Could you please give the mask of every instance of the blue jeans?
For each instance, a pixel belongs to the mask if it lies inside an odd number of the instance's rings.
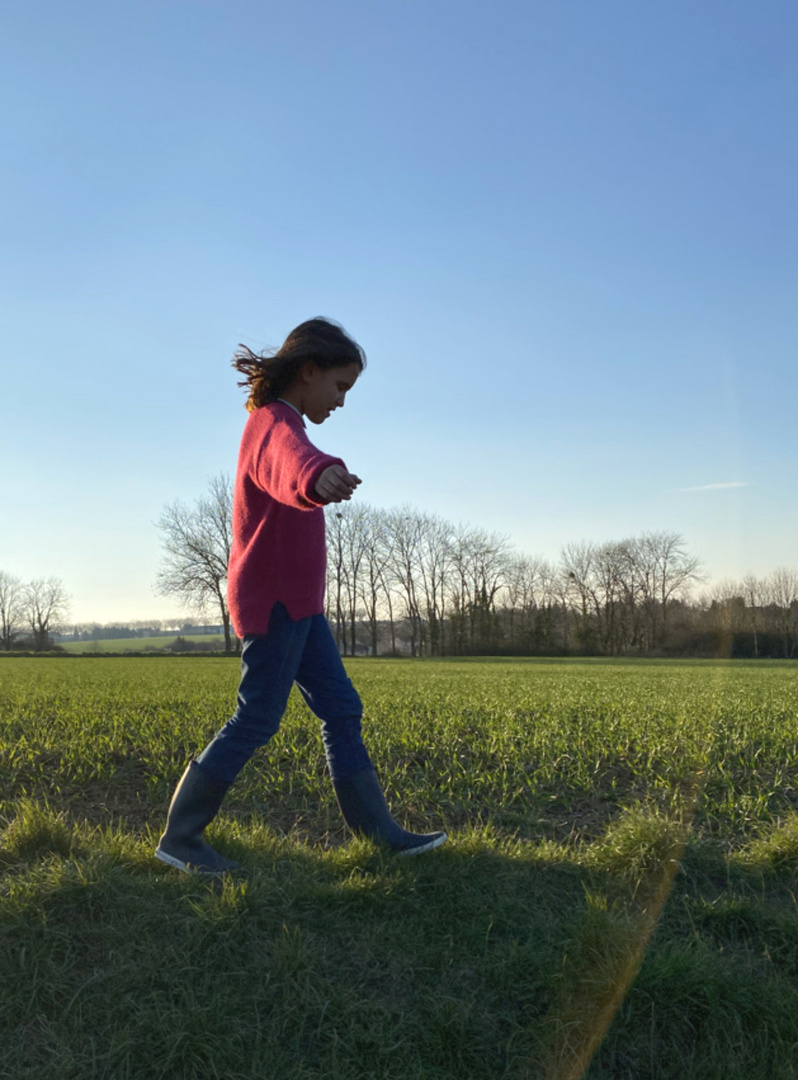
[[[278,603],[272,610],[267,634],[245,636],[242,644],[241,675],[235,712],[195,761],[202,769],[223,782],[232,783],[258,747],[265,745],[278,730],[286,707],[292,685],[296,684],[308,706],[320,718],[323,743],[330,773],[337,781],[372,766],[361,736],[362,703],[347,675],[326,618],[320,614],[292,622],[283,605]]]

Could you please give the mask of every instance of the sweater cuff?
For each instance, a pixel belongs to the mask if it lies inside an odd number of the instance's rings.
[[[306,477],[302,477],[303,497],[313,506],[324,506],[328,504],[328,500],[322,500],[316,493],[316,483],[323,472],[332,465],[337,464],[345,468],[345,464],[342,459],[334,457],[328,457],[315,464],[309,471]]]

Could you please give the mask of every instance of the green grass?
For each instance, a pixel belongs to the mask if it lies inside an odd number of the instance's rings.
[[[414,860],[396,860],[345,835],[325,772],[317,725],[297,696],[276,739],[247,766],[210,831],[219,847],[246,865],[246,879],[213,884],[168,871],[151,857],[170,793],[183,765],[229,715],[237,682],[236,659],[9,659],[0,661],[0,1013],[3,1076],[36,1080],[156,1078],[407,1080],[600,1078],[726,1080],[798,1077],[798,683],[795,665],[554,661],[347,662],[366,706],[365,735],[398,817],[411,826],[446,824],[452,839],[443,849]]]

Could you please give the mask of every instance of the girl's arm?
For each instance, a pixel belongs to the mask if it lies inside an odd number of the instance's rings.
[[[277,422],[259,442],[254,454],[252,474],[256,484],[279,502],[300,509],[311,509],[349,497],[355,486],[344,478],[350,476],[342,459],[321,452],[309,442],[303,430],[290,423]],[[320,490],[318,484],[325,477]]]

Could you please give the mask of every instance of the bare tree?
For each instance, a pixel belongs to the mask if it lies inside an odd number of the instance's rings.
[[[597,558],[595,544],[584,542],[567,544],[561,551],[560,567],[561,589],[564,601],[576,614],[576,629],[575,634],[578,645],[583,648],[591,648],[591,638],[596,635],[590,619],[600,618],[601,606],[598,589]]]
[[[339,648],[343,644],[343,653],[355,655],[357,640],[357,623],[362,592],[362,579],[373,538],[372,522],[373,512],[370,506],[364,503],[332,505],[326,512],[328,564],[328,606],[334,610],[334,622]]]
[[[742,592],[745,608],[747,621],[753,636],[753,657],[759,657],[759,639],[758,634],[759,630],[760,614],[759,610],[762,605],[764,597],[764,590],[761,582],[754,575],[749,573],[742,580]]]
[[[418,570],[422,528],[419,514],[406,505],[388,513],[385,520],[386,536],[392,555],[391,587],[395,587],[404,609],[404,617],[409,625],[411,638],[410,643],[412,656],[418,655],[421,647],[422,617],[419,595]]]
[[[23,587],[23,601],[26,620],[31,631],[34,649],[41,652],[50,646],[50,635],[65,619],[69,609],[70,598],[62,581],[54,577],[43,579],[35,579]]]
[[[0,571],[0,647],[7,651],[11,649],[15,639],[20,632],[24,617],[23,586],[19,579],[4,571]]]
[[[452,538],[451,545],[452,582],[451,597],[457,637],[461,648],[464,644],[467,630],[469,648],[494,646],[498,629],[495,604],[497,596],[506,583],[509,571],[510,559],[509,540],[504,535],[470,527],[460,527]]]
[[[577,639],[581,647],[590,651],[601,651],[612,654],[625,652],[633,639],[629,616],[634,607],[635,587],[634,562],[631,541],[597,545],[587,542],[567,545],[562,551],[560,564],[565,593],[577,614]]]
[[[389,531],[387,527],[387,513],[383,510],[370,508],[367,520],[368,540],[365,546],[359,583],[359,597],[368,627],[372,655],[377,655],[380,617],[387,615],[391,634],[391,648],[395,652],[395,634],[389,581],[390,569],[393,556]]]
[[[232,536],[232,484],[229,476],[220,474],[209,481],[207,494],[199,498],[191,508],[178,500],[165,506],[157,524],[162,536],[161,541],[165,559],[157,577],[156,590],[160,595],[178,595],[198,613],[206,612],[209,605],[216,608],[223,624],[226,651],[232,651],[233,643],[226,594],[226,586]]]
[[[418,586],[416,592],[423,617],[422,632],[423,643],[432,655],[443,655],[445,648],[447,585],[451,570],[453,528],[447,521],[434,514],[417,515],[418,530],[417,573]]]
[[[532,643],[535,632],[535,623],[540,607],[545,602],[547,581],[551,574],[551,570],[545,560],[538,556],[519,555],[509,560],[504,590],[505,602],[505,609],[509,630],[509,644],[515,647],[517,638],[520,644]]]
[[[646,608],[644,600],[644,569],[642,563],[640,542],[631,538],[616,542],[605,543],[599,548],[597,561],[603,597],[604,643],[605,651],[611,654],[625,654],[632,650],[645,650],[651,647],[652,635],[646,636],[641,629],[642,617]]]
[[[535,610],[541,603],[547,577],[551,572],[544,558],[537,556],[520,555],[511,559],[508,565],[505,589],[509,606],[518,613],[526,613]]]
[[[327,620],[332,628],[338,651],[346,653],[347,645],[347,606],[346,601],[347,577],[346,546],[343,541],[343,527],[341,523],[342,512],[337,508],[325,511],[325,531],[327,543],[327,576],[325,598],[325,605]]]
[[[348,573],[346,559],[345,526],[343,520],[344,509],[337,506],[325,510],[326,530],[326,607],[327,617],[333,629],[335,638],[339,651],[345,654],[347,641],[346,628],[346,598]]]
[[[773,607],[776,618],[778,632],[782,638],[785,658],[793,658],[798,647],[798,573],[786,567],[779,567],[771,573],[766,582],[767,595],[769,602]]]
[[[698,560],[688,556],[680,534],[662,532],[600,545],[585,542],[566,546],[561,556],[561,570],[571,605],[578,614],[578,638],[583,647],[600,647],[608,653],[625,652],[632,648],[647,652],[655,648],[664,640],[669,609],[677,599],[683,598],[692,583],[701,580]]]
[[[722,633],[729,635],[742,631],[745,627],[745,589],[742,583],[734,579],[726,578],[715,583],[712,587],[710,594],[709,618],[713,628]]]
[[[684,596],[692,585],[703,580],[700,561],[687,553],[683,537],[677,533],[664,531],[656,533],[645,533],[638,543],[646,555],[647,563],[650,568],[653,594],[659,602],[663,632],[667,625],[668,608],[671,601]]]

